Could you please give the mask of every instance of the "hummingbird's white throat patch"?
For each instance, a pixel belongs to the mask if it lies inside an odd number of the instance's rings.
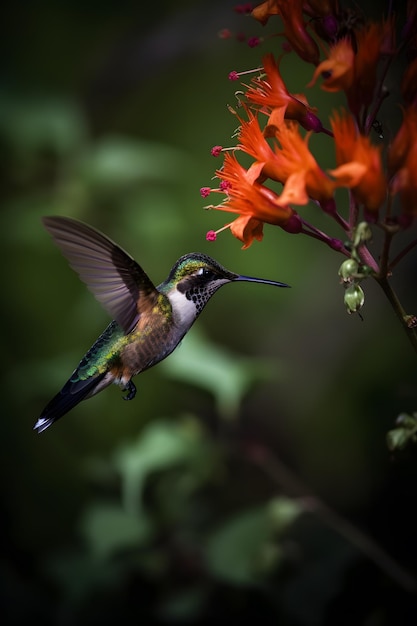
[[[172,308],[175,322],[189,327],[195,320],[199,312],[194,302],[186,297],[186,294],[181,292],[175,288],[166,295],[170,301]]]

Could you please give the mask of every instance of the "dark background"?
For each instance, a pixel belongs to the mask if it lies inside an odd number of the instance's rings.
[[[337,271],[343,258],[317,242],[266,226],[264,241],[243,252],[227,231],[213,245],[205,241],[205,231],[225,224],[228,215],[206,211],[198,188],[210,185],[218,163],[209,153],[213,144],[233,145],[236,122],[225,106],[235,103],[236,84],[227,80],[229,71],[258,67],[263,50],[277,50],[277,39],[266,40],[258,50],[217,36],[222,27],[250,35],[274,32],[233,11],[233,2],[52,2],[4,3],[1,24],[0,140],[2,285],[2,480],[0,594],[2,622],[11,626],[39,619],[44,625],[223,623],[232,619],[303,626],[355,624],[370,626],[416,623],[416,449],[390,453],[385,438],[399,413],[416,411],[415,355],[381,291],[368,279],[363,319],[346,314]],[[31,429],[46,402],[55,394],[109,319],[71,270],[42,227],[41,215],[70,215],[100,228],[131,253],[158,285],[179,256],[191,250],[205,251],[236,272],[289,282],[292,290],[245,284],[227,286],[212,300],[175,355],[137,379],[138,393],[134,402],[124,403],[115,387],[78,407],[40,437]],[[416,312],[415,255],[409,255],[392,279],[406,310]],[[313,68],[286,58],[282,68],[291,91],[302,92]],[[307,92],[323,118],[344,100],[316,89]],[[323,167],[335,165],[328,137],[312,137],[311,145]],[[388,135],[400,117],[398,105],[388,102],[380,118]],[[331,223],[305,206],[315,224],[331,230]]]

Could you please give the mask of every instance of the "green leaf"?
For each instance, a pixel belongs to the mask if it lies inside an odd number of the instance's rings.
[[[296,502],[285,498],[277,498],[265,505],[242,513],[227,522],[210,536],[206,549],[207,565],[212,574],[217,577],[238,585],[255,583],[279,564],[282,555],[278,539],[281,535],[303,510]]]
[[[88,543],[89,547],[93,554],[99,557],[108,557],[124,549],[141,544],[149,538],[151,527],[145,516],[136,516],[131,514],[115,504],[111,503],[96,503],[87,508],[82,517],[80,523],[80,529]]]
[[[79,172],[85,182],[101,191],[119,190],[149,180],[156,180],[170,182],[175,182],[180,175],[187,163],[186,156],[181,152],[163,144],[143,141],[137,141],[120,136],[106,136],[88,150],[78,164]]]
[[[393,429],[387,433],[387,443],[388,447],[391,451],[404,449],[408,443],[410,438],[409,432],[403,428],[397,428]]]
[[[17,152],[18,156],[23,159],[35,152],[46,147],[51,148],[62,158],[84,143],[86,136],[86,125],[80,110],[71,100],[48,97],[17,99],[2,97],[0,101],[0,132]]]
[[[408,444],[417,442],[417,413],[410,414],[402,413],[396,418],[396,426],[398,426],[387,433],[387,445],[390,450],[403,450]]]
[[[200,329],[195,328],[191,335],[187,335],[180,348],[161,364],[168,376],[177,380],[200,387],[213,395],[219,412],[222,417],[228,419],[236,417],[241,403],[246,393],[256,381],[269,378],[273,369],[275,374],[277,370],[276,363],[271,369],[271,363],[265,360],[250,358],[245,358],[209,341],[204,335]]]
[[[144,430],[136,441],[132,444],[121,447],[115,454],[114,459],[115,466],[122,476],[122,493],[124,505],[128,511],[139,513],[141,509],[142,494],[145,482],[149,474],[154,471],[167,469],[181,463],[187,463],[195,467],[204,463],[206,458],[211,456],[207,447],[207,443],[200,425],[197,420],[189,417],[178,421],[159,420],[152,423]]]

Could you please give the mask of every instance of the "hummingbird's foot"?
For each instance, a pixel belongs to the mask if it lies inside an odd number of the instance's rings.
[[[135,397],[137,389],[133,382],[129,380],[125,387],[125,391],[128,391],[127,395],[123,396],[124,401],[125,400],[131,400]]]

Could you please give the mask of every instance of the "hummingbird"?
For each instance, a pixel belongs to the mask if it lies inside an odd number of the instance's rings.
[[[42,218],[43,224],[71,266],[113,319],[85,355],[62,388],[45,407],[33,428],[40,434],[82,401],[98,393],[114,382],[124,391],[124,400],[132,400],[137,393],[132,377],[152,367],[167,357],[178,345],[189,330],[212,296],[220,287],[228,283],[241,281],[263,283],[280,287],[289,287],[286,283],[240,275],[227,270],[211,257],[201,253],[188,253],[177,260],[165,281],[156,287],[142,268],[129,254],[104,234],[83,222],[68,217],[50,216]]]

